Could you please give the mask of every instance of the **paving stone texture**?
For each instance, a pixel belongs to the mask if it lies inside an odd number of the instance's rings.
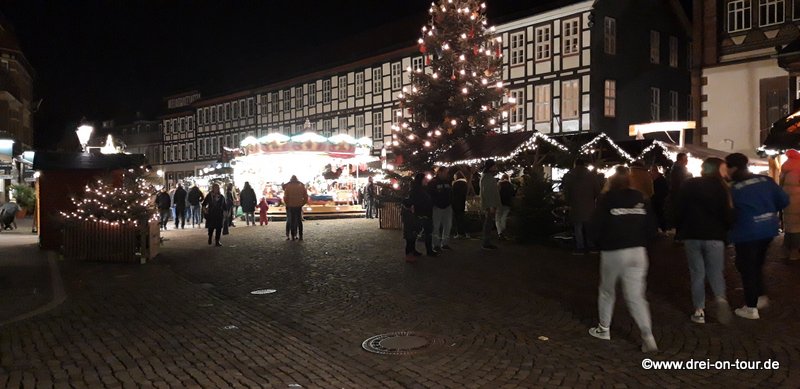
[[[797,297],[800,291],[800,264],[785,263],[773,252],[766,267],[766,278],[773,304],[757,322],[737,318],[727,328],[710,318],[705,326],[689,322],[691,307],[686,261],[681,249],[665,237],[652,250],[648,292],[660,353],[646,356],[639,351],[638,335],[619,293],[610,342],[591,338],[586,330],[595,323],[599,256],[574,256],[555,248],[500,243],[500,251],[481,251],[478,240],[454,240],[454,250],[436,258],[424,257],[410,265],[402,261],[403,244],[399,231],[379,230],[375,220],[350,219],[305,222],[305,241],[285,241],[282,222],[263,227],[236,226],[223,240],[224,248],[208,247],[204,230],[167,230],[161,257],[145,265],[60,262],[67,299],[62,305],[42,315],[0,327],[0,387],[145,388],[211,387],[396,388],[487,388],[800,387],[800,331]],[[424,353],[405,356],[377,355],[362,350],[362,342],[371,336],[398,331],[415,331],[443,337],[446,342]],[[657,360],[778,360],[779,370],[645,370],[640,366],[645,356]],[[726,271],[731,303],[741,305],[740,279],[729,257]],[[276,293],[255,295],[250,291],[275,288]]]

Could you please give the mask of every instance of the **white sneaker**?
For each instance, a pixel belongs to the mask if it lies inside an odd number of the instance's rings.
[[[651,334],[650,336],[642,338],[642,342],[641,351],[644,353],[650,353],[657,352],[658,348],[655,339]]]
[[[609,340],[611,339],[610,334],[610,330],[609,328],[605,328],[602,326],[598,324],[598,325],[599,326],[590,328],[588,332],[592,336],[596,338],[605,340]]]
[[[748,319],[755,320],[760,318],[758,308],[754,308],[743,306],[743,307],[735,309],[734,313],[738,316],[744,318]]]
[[[758,297],[757,305],[757,309],[765,309],[769,307],[770,303],[768,296],[764,295]]]
[[[705,320],[704,313],[703,311],[697,311],[691,315],[691,321],[695,323],[701,324],[705,324]]]

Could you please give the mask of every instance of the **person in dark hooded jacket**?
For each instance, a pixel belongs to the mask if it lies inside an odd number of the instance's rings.
[[[255,193],[249,182],[245,182],[244,186],[239,196],[240,204],[245,217],[246,223],[249,226],[251,222],[255,226],[255,219],[254,214],[257,203],[257,198]]]

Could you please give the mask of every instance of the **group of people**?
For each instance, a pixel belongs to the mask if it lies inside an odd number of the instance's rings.
[[[403,235],[406,242],[405,257],[406,262],[414,262],[422,253],[416,250],[416,242],[421,233],[424,242],[427,256],[436,257],[444,250],[452,250],[450,243],[451,230],[455,229],[455,237],[470,238],[466,226],[465,215],[466,205],[470,187],[463,173],[459,171],[454,174],[452,181],[447,167],[439,167],[429,181],[425,173],[418,173],[414,175],[408,196],[402,202]],[[478,190],[481,210],[484,215],[482,249],[494,250],[498,248],[493,242],[492,227],[496,228],[498,238],[506,237],[506,222],[515,194],[515,190],[507,175],[503,175],[501,181],[496,180],[497,166],[493,160],[488,160],[483,168]]]
[[[160,227],[166,230],[171,216],[175,224],[175,229],[179,228],[184,229],[188,218],[192,227],[196,226],[200,226],[204,218],[201,210],[201,206],[204,196],[200,189],[195,185],[187,192],[180,183],[176,188],[169,193],[167,187],[162,188],[161,192],[156,195],[155,202],[159,215]]]
[[[800,237],[800,152],[793,152],[783,170],[781,180],[784,190],[771,177],[750,173],[748,157],[739,153],[730,154],[725,159],[709,158],[702,162],[701,177],[694,177],[686,170],[687,156],[679,153],[668,180],[652,168],[649,173],[641,164],[632,168],[618,167],[603,187],[583,161],[576,162],[575,167],[564,179],[565,196],[572,207],[577,252],[600,249],[601,258],[599,294],[598,298],[599,324],[589,330],[590,335],[602,339],[610,339],[610,328],[615,298],[616,283],[621,280],[628,308],[642,335],[642,350],[646,352],[658,350],[651,328],[651,317],[645,295],[648,260],[646,249],[659,232],[675,227],[675,241],[683,245],[689,268],[693,311],[689,317],[692,322],[702,324],[706,322],[705,281],[709,283],[713,293],[716,320],[724,324],[729,323],[734,315],[748,319],[760,319],[759,310],[769,305],[762,273],[768,247],[780,231],[782,210],[789,206],[784,215],[790,259],[800,257],[794,238]],[[734,245],[736,267],[741,276],[744,293],[744,305],[732,312],[727,298],[724,274],[725,251],[728,244]],[[789,192],[796,199],[790,206]]]

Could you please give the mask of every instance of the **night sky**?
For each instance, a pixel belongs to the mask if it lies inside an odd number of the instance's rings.
[[[327,67],[390,49],[410,46],[417,39],[419,29],[426,21],[430,0],[347,0],[325,1],[213,0],[0,0],[0,10],[13,24],[25,54],[35,70],[35,94],[44,100],[35,120],[37,148],[52,148],[71,125],[84,116],[92,120],[131,118],[138,110],[151,118],[159,112],[162,96],[195,88],[207,95],[261,84]],[[564,1],[487,0],[490,23],[548,3]]]

